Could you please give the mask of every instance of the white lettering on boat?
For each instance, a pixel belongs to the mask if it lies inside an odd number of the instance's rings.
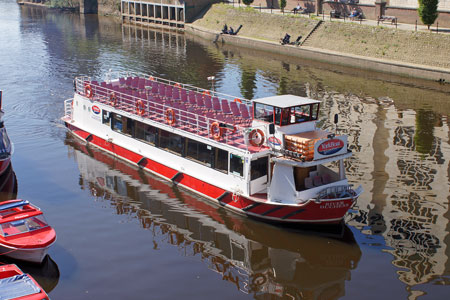
[[[336,209],[349,207],[349,203],[347,203],[343,201],[338,201],[336,202],[327,202],[320,205],[320,209]]]

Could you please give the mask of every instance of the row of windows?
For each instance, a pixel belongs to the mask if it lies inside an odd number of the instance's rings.
[[[102,117],[102,123],[111,127],[112,130],[119,132],[151,145],[197,162],[209,167],[228,174],[228,156],[230,161],[229,172],[236,175],[243,176],[243,167],[244,161],[242,157],[221,149],[163,130],[141,122],[116,114],[103,110]]]
[[[271,123],[281,126],[300,123],[308,121],[317,120],[318,116],[319,104],[317,103],[285,108],[280,108],[255,102],[254,111],[254,119],[260,120]]]

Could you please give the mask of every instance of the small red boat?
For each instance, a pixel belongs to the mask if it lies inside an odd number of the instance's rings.
[[[19,199],[6,201],[0,204],[0,255],[5,255],[11,258],[37,263],[41,263],[47,254],[47,250],[56,240],[56,234],[53,228],[50,227],[46,221],[41,210],[27,201]]]
[[[0,266],[0,299],[23,300],[40,300],[49,299],[48,295],[45,292],[35,280],[29,275],[22,272],[17,266],[13,264],[6,265]]]

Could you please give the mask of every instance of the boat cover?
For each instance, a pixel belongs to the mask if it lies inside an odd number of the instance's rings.
[[[27,274],[18,275],[0,280],[0,300],[4,300],[13,299],[17,298],[38,293],[42,290],[35,284]]]
[[[0,205],[0,211],[22,206],[30,204],[28,203],[30,202],[26,200],[22,200],[20,201],[11,203]]]

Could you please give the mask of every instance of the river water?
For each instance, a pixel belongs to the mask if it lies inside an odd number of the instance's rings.
[[[51,259],[41,267],[18,264],[38,279],[52,299],[251,299],[448,299],[450,280],[449,192],[450,184],[450,147],[449,143],[450,85],[422,81],[357,70],[213,43],[186,34],[122,25],[109,18],[62,13],[21,6],[10,0],[0,0],[0,87],[4,92],[5,124],[15,148],[12,165],[15,171],[2,178],[0,200],[16,197],[30,200],[43,209],[49,222],[57,231],[58,241],[49,251]],[[203,199],[78,142],[65,129],[59,119],[63,114],[63,100],[72,97],[72,79],[77,75],[101,76],[110,69],[139,71],[209,89],[208,76],[216,76],[215,88],[221,92],[249,99],[287,93],[311,97],[322,101],[321,126],[348,135],[354,156],[346,165],[350,181],[356,185],[362,184],[365,190],[356,207],[346,217],[346,225],[328,229],[276,227],[241,217],[210,204]],[[340,114],[337,129],[330,121],[335,113]]]

